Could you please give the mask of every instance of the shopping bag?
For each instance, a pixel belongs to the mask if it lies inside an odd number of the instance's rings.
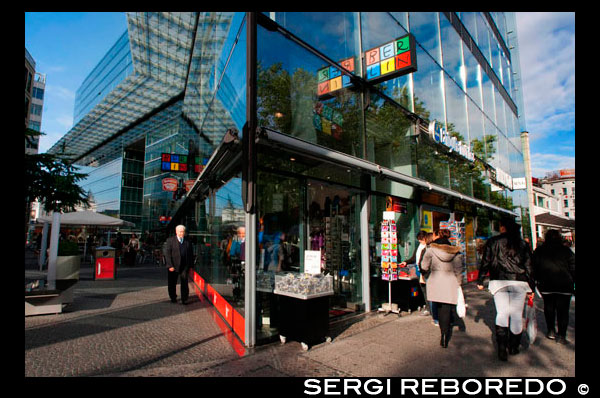
[[[458,287],[458,298],[456,310],[457,313],[460,318],[464,318],[465,314],[466,314],[466,310],[464,297],[462,289],[459,285]]]
[[[535,341],[537,334],[537,330],[536,311],[533,302],[533,296],[530,296],[527,302],[526,309],[526,313],[525,326],[527,334],[530,344],[531,344]]]

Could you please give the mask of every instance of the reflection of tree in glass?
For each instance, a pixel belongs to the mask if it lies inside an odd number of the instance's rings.
[[[361,110],[356,92],[349,90],[341,90],[330,99],[320,100],[317,96],[317,74],[298,67],[292,74],[283,69],[282,63],[275,63],[265,68],[259,61],[257,85],[258,124],[321,145],[362,158],[360,119]],[[495,157],[497,135],[486,136],[484,141],[476,139],[471,140],[471,149],[477,158],[475,162],[469,162],[445,151],[440,151],[426,139],[417,144],[411,139],[414,122],[410,119],[396,106],[374,93],[370,93],[370,104],[366,113],[367,141],[374,151],[375,161],[383,166],[392,168],[413,163],[417,165],[417,176],[442,186],[448,187],[477,198],[490,201],[499,206],[512,209],[512,198],[504,198],[502,192],[489,192],[484,165]],[[315,106],[321,103],[342,114],[342,139],[338,140],[314,127]],[[396,101],[406,106],[410,101],[408,87],[394,87],[392,96]],[[430,114],[423,102],[415,97],[415,113],[428,121]],[[448,134],[465,143],[465,137],[456,130],[453,122],[447,125]],[[385,85],[380,88],[387,91]]]
[[[257,90],[258,124],[287,134],[355,156],[361,156],[359,135],[359,107],[356,93],[349,90],[341,90],[335,93],[332,98],[321,100],[317,97],[317,81],[316,72],[309,72],[302,68],[297,68],[292,75],[279,63],[275,63],[266,68],[259,62],[258,67]],[[342,120],[341,135],[337,138],[316,128],[313,123],[315,108],[320,102],[332,110],[338,112],[337,120]]]

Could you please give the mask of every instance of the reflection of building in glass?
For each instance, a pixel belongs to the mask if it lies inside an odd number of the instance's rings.
[[[82,117],[50,151],[70,153],[75,163],[96,168],[87,182],[100,211],[109,211],[136,223],[135,230],[153,230],[165,236],[179,223],[185,224],[196,245],[197,265],[191,276],[237,335],[248,346],[270,340],[286,327],[273,286],[276,272],[304,272],[307,266],[331,276],[330,319],[345,319],[345,315],[377,310],[388,298],[387,282],[383,283],[382,271],[396,270],[395,265],[382,266],[382,257],[405,261],[415,252],[417,231],[449,228],[465,252],[465,281],[477,277],[477,245],[498,231],[498,217],[508,214],[522,223],[529,213],[527,194],[512,182],[525,176],[520,134],[524,129],[515,20],[513,13],[466,12],[314,13],[293,12],[258,14],[256,65],[247,65],[246,13],[128,13],[128,39],[133,72],[121,75],[120,83]],[[409,34],[414,41],[410,73],[394,75],[390,43]],[[202,172],[161,172],[162,153],[207,159]],[[360,49],[369,50],[380,48],[379,65],[392,78],[369,82]],[[391,295],[402,310],[414,309],[419,302],[404,295],[416,281],[410,279],[398,282]],[[256,131],[247,132],[247,93],[256,90]],[[385,211],[393,212],[394,242],[383,242],[381,225]],[[257,201],[250,207],[247,181],[255,166]],[[177,179],[178,191],[163,190],[165,177]],[[247,86],[247,70],[256,70],[257,86]],[[338,84],[325,95],[319,97],[319,84]],[[318,76],[326,70],[347,85]],[[257,164],[248,155],[251,142],[256,144]],[[414,275],[414,270],[397,270],[395,275]],[[434,140],[435,131],[444,132],[445,140]],[[114,183],[111,188],[103,188],[103,178]],[[249,247],[256,257],[245,256]]]

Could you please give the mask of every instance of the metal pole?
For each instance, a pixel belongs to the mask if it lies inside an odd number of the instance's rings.
[[[530,155],[529,139],[527,130],[521,133],[522,153],[523,152],[524,163],[526,178],[526,184],[528,200],[530,222],[530,226],[532,238],[531,245],[532,243],[532,249],[535,249],[537,245],[537,239],[535,218],[534,209],[534,205],[531,168]]]
[[[245,206],[246,242],[245,252],[246,256],[245,263],[245,342],[248,347],[253,347],[256,343],[256,284],[257,236],[256,195],[256,182],[257,178],[256,167],[257,162],[256,147],[257,109],[257,94],[256,90],[257,80],[257,17],[256,12],[246,12],[247,41],[246,54],[246,127],[243,138],[244,146],[243,180]]]
[[[42,237],[41,245],[40,249],[39,266],[40,271],[42,271],[47,257],[47,253],[46,253],[48,245],[48,237],[49,223],[45,222],[44,222],[43,226]]]
[[[367,313],[371,312],[370,290],[370,272],[369,249],[369,230],[368,207],[368,194],[361,194],[362,202],[362,206],[360,216],[360,228],[361,250],[362,287],[362,295],[365,306],[365,312]]]
[[[60,222],[60,218],[61,216],[60,212],[54,211],[53,214],[53,219],[51,231],[50,248],[47,279],[49,289],[54,289],[56,286],[56,267],[58,247],[59,240]]]

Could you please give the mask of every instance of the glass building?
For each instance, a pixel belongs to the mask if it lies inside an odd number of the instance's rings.
[[[524,130],[517,38],[514,13],[464,12],[270,12],[264,13],[194,12],[190,13],[127,13],[128,31],[101,62],[119,69],[112,81],[119,82],[96,103],[84,101],[85,92],[94,93],[90,82],[112,76],[107,67],[96,69],[84,83],[76,110],[82,115],[77,123],[49,152],[69,154],[76,164],[95,168],[87,182],[100,210],[136,223],[135,232],[153,231],[163,240],[174,233],[174,225],[185,224],[195,247],[196,261],[191,278],[198,294],[206,294],[243,344],[253,346],[277,336],[281,313],[271,282],[278,272],[304,272],[307,251],[320,251],[322,273],[333,276],[333,293],[329,301],[331,322],[375,310],[388,299],[387,282],[382,283],[382,221],[392,213],[397,230],[398,262],[411,256],[417,245],[416,232],[459,224],[466,261],[465,280],[476,277],[478,241],[497,233],[499,216],[509,215],[524,223],[530,218],[526,191],[517,184],[525,178],[520,132]]]

